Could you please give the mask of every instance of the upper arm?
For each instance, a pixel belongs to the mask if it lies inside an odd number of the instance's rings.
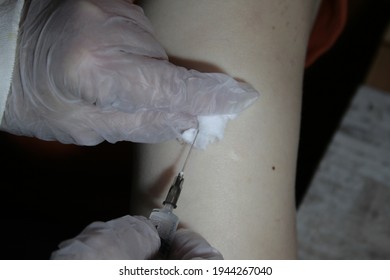
[[[156,31],[156,35],[167,51],[171,59],[176,63],[205,72],[219,71],[248,82],[261,93],[259,100],[236,119],[228,123],[223,141],[210,146],[204,151],[194,151],[187,166],[186,179],[176,212],[184,224],[199,232],[214,246],[220,250],[226,259],[291,258],[296,257],[295,238],[295,212],[294,187],[299,131],[302,82],[307,43],[319,1],[261,1],[257,0],[235,1],[208,1],[155,0],[141,2]],[[155,145],[142,146],[138,187],[157,202],[162,201],[170,182],[163,180],[164,176],[179,167],[182,148],[176,141]]]

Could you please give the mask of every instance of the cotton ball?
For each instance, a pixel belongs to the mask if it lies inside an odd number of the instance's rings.
[[[199,116],[198,118],[199,128],[198,126],[199,131],[194,147],[200,149],[205,149],[210,144],[222,140],[224,136],[224,132],[226,125],[229,120],[234,119],[237,115],[217,115],[215,116]],[[196,135],[197,129],[187,129],[182,135],[182,140],[183,140],[191,145]]]

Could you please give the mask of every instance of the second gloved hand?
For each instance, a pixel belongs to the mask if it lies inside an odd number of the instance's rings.
[[[258,93],[250,85],[238,82],[226,75],[202,73],[176,66],[170,63],[164,50],[154,37],[152,28],[141,8],[130,1],[116,0],[109,1],[103,0],[31,0],[25,9],[26,15],[22,23],[15,69],[12,83],[0,129],[14,134],[32,136],[46,140],[57,140],[63,143],[72,143],[82,145],[94,145],[106,140],[112,143],[125,140],[134,142],[155,143],[181,137],[181,133],[188,129],[198,127],[198,116],[239,114],[257,99]]]
[[[157,256],[161,243],[157,231],[149,220],[143,217],[127,215],[107,222],[95,222],[89,225],[76,237],[60,243],[59,249],[52,253],[51,259],[94,260],[112,259],[113,260],[125,259],[132,260],[139,260],[152,259]],[[222,255],[206,241],[203,237],[196,233],[189,230],[178,230],[173,241],[170,258],[187,260],[194,259],[223,259]]]

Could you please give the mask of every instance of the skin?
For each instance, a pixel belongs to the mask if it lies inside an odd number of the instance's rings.
[[[194,150],[186,168],[183,190],[175,213],[179,216],[183,226],[192,228],[201,234],[228,259],[296,259],[296,246],[294,189],[300,120],[302,82],[307,42],[318,9],[319,1],[306,0],[292,1],[247,0],[243,1],[222,0],[204,1],[154,0],[139,2],[155,28],[157,38],[168,52],[171,61],[179,65],[205,72],[222,72],[249,83],[262,94],[258,101],[234,120],[229,122],[222,141],[211,145],[205,150]],[[176,141],[155,145],[138,145],[139,164],[132,203],[133,214],[149,215],[151,208],[160,206],[174,177],[180,169],[187,151],[185,146]]]

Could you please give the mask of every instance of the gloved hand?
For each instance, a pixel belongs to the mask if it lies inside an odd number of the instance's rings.
[[[117,260],[121,259],[136,260],[152,259],[157,255],[160,245],[160,240],[157,231],[151,222],[144,217],[127,215],[107,222],[95,222],[86,227],[79,235],[72,239],[60,243],[59,250],[53,252],[50,259],[70,259],[77,260],[86,259],[90,260],[95,259],[110,259]],[[170,259],[223,259],[222,255],[215,249],[202,237],[198,234],[188,230],[178,230],[173,241],[171,249]]]
[[[223,260],[222,254],[216,249],[209,244],[201,235],[197,233],[187,229],[179,229],[176,233],[173,241],[169,257],[169,259],[191,260],[198,259],[219,260]]]
[[[33,136],[46,140],[57,140],[64,143],[73,143],[81,145],[94,145],[106,140],[112,143],[124,140],[135,142],[155,143],[180,137],[182,132],[198,125],[198,116],[239,114],[257,99],[258,93],[250,85],[238,82],[226,75],[202,73],[173,65],[168,60],[166,52],[156,40],[150,23],[145,16],[141,8],[126,0],[66,0],[32,0],[26,10],[26,15],[22,23],[16,64],[10,93],[0,129],[19,135]]]

